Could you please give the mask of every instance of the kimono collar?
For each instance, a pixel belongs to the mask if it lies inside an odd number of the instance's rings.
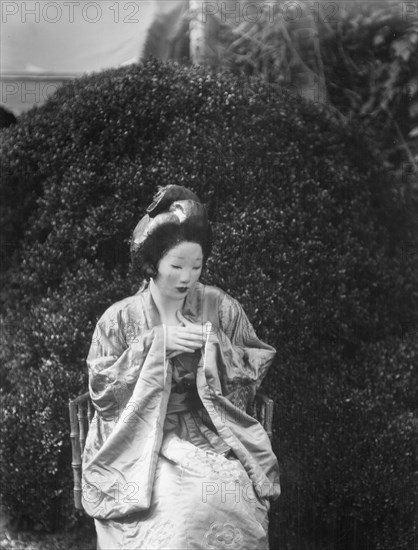
[[[186,297],[183,307],[183,315],[193,323],[202,323],[203,301],[205,285],[199,282],[198,281]],[[152,296],[149,286],[141,292],[145,308],[149,316],[150,326],[157,326],[161,324],[160,314]]]

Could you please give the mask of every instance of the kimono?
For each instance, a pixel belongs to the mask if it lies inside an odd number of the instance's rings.
[[[202,324],[206,343],[201,350],[168,358],[165,345],[166,331],[148,288],[111,306],[98,321],[88,357],[90,395],[96,411],[88,433],[83,458],[82,502],[87,513],[95,519],[98,549],[156,549],[179,550],[216,549],[268,550],[268,512],[271,500],[280,495],[278,465],[267,434],[253,415],[254,396],[275,354],[275,350],[258,339],[240,304],[218,288],[197,283],[184,300],[183,315],[192,322]]]

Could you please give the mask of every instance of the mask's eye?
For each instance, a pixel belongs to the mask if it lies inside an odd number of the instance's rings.
[[[192,268],[195,270],[200,270],[201,268],[201,266],[197,267]]]
[[[176,265],[171,265],[172,268],[177,269],[181,269],[181,267]]]

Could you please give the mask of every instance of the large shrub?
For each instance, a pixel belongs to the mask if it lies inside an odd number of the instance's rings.
[[[277,402],[273,440],[282,468],[283,495],[272,513],[271,533],[273,548],[322,548],[339,539],[340,548],[390,549],[411,547],[416,483],[413,466],[416,425],[416,374],[412,367],[417,348],[413,335],[417,290],[413,267],[414,254],[412,231],[405,218],[402,200],[352,127],[335,125],[326,112],[284,93],[274,93],[258,81],[245,82],[226,74],[212,74],[201,69],[151,63],[85,77],[63,87],[43,107],[22,115],[18,125],[2,132],[2,194],[5,200],[2,222],[8,245],[3,250],[5,280],[2,354],[3,396],[2,447],[3,498],[10,514],[51,528],[67,520],[70,509],[71,481],[66,401],[86,388],[87,376],[84,362],[96,319],[110,303],[136,291],[137,285],[128,266],[128,239],[158,186],[174,183],[190,187],[207,202],[215,230],[215,247],[204,277],[206,282],[217,284],[242,302],[259,335],[279,350],[266,382],[267,391]]]

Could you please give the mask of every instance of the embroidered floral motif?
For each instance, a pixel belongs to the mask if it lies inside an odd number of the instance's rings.
[[[214,453],[207,453],[206,458],[206,463],[210,466],[213,476],[214,477],[223,481],[228,482],[238,480],[242,473],[242,470],[238,467],[234,461],[228,460],[221,456]]]
[[[169,521],[152,523],[145,532],[142,541],[142,547],[148,550],[159,550],[168,547],[173,535],[174,531],[174,525]]]
[[[242,539],[243,539],[241,530],[237,528],[231,523],[215,523],[217,522],[211,524],[210,528],[206,532],[204,538],[206,547],[212,549],[235,549],[242,548]]]
[[[184,467],[189,468],[199,471],[201,476],[213,480],[227,482],[238,481],[243,472],[234,461],[226,459],[225,457],[212,452],[206,451],[197,448],[189,453],[185,456]]]
[[[255,384],[238,378],[235,378],[228,382],[227,390],[228,392],[227,399],[237,407],[241,410],[245,411],[250,414],[253,414],[252,406],[256,392]]]

